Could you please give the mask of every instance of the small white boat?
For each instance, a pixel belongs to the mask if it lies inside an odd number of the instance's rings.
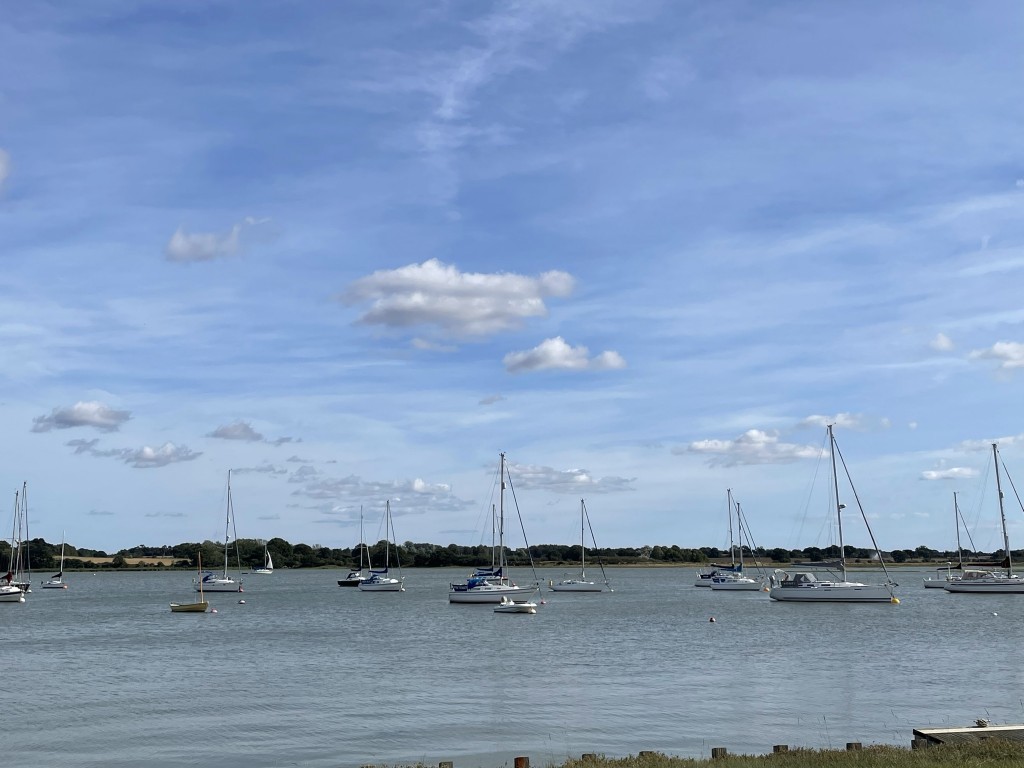
[[[581,498],[581,567],[578,578],[571,578],[565,579],[556,584],[554,583],[549,584],[549,588],[553,591],[568,592],[582,592],[587,593],[602,592],[606,586],[608,591],[612,591],[604,572],[603,565],[601,565],[602,574],[605,578],[603,584],[587,580],[585,572],[585,525],[589,525],[589,517],[586,511],[584,500]],[[591,535],[593,541],[593,532],[591,527]],[[596,540],[593,548],[596,550]]]
[[[710,587],[714,591],[763,591],[765,586],[763,581],[754,579],[744,575],[740,572],[722,572],[712,577]]]
[[[730,548],[734,561],[733,566],[728,570],[723,570],[712,575],[709,586],[714,591],[763,591],[765,586],[763,579],[755,579],[744,574],[743,552],[744,540],[743,516],[739,502],[734,500],[731,494],[731,489],[727,489],[727,501],[730,511]],[[732,513],[733,505],[735,505],[737,538],[738,547],[733,543],[732,534]],[[754,546],[751,542],[751,552]]]
[[[65,541],[65,535],[62,531],[62,539],[60,565],[59,572],[52,577],[41,585],[43,589],[67,589],[68,585],[63,580],[63,572]]]
[[[24,593],[19,587],[6,583],[0,583],[0,603],[22,603],[26,602]]]
[[[404,579],[401,575],[401,566],[398,560],[397,543],[394,543],[395,538],[392,518],[390,510],[390,499],[386,503],[384,523],[386,542],[385,568],[378,570],[370,570],[370,576],[357,584],[359,590],[369,592],[404,592]],[[399,574],[398,579],[389,576],[390,550],[393,545],[396,551],[396,561]]]
[[[530,601],[517,601],[503,596],[500,602],[492,609],[497,613],[514,613],[537,614],[537,604]]]
[[[273,561],[265,541],[264,546],[264,564],[262,567],[258,567],[251,569],[251,574],[262,575],[271,575],[274,571]]]

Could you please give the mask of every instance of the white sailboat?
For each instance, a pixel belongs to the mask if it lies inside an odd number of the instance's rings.
[[[227,497],[223,573],[218,575],[212,572],[202,573],[200,577],[196,579],[196,592],[242,592],[243,590],[241,578],[236,579],[229,575],[229,546],[230,536],[234,531],[236,544],[236,561],[238,560],[237,545],[237,533],[234,529],[234,514],[231,490],[231,472],[229,469],[227,484]],[[240,573],[240,561],[238,569]]]
[[[600,566],[604,580],[602,584],[587,580],[585,570],[585,528],[590,523],[583,498],[581,500],[581,566],[578,578],[571,578],[563,580],[556,584],[551,584],[549,588],[553,591],[568,592],[584,592],[588,593],[601,592],[607,587],[608,591],[612,591],[602,565]],[[593,541],[593,532],[591,527],[591,536]],[[596,540],[593,545],[596,551]]]
[[[727,513],[731,564],[712,564],[699,570],[693,586],[709,588],[713,585],[711,581],[717,577],[733,575],[741,575],[742,567],[737,565],[735,553],[735,544],[733,534],[733,503],[731,493],[731,489],[727,489]]]
[[[68,585],[63,580],[64,553],[65,547],[65,532],[62,531],[62,539],[59,572],[46,581],[42,582],[42,588],[47,589],[67,589]]]
[[[731,495],[731,489],[727,489],[727,495],[730,508],[735,505],[737,532],[738,548],[734,545],[730,535],[730,549],[734,554],[735,561],[733,570],[724,571],[714,574],[711,578],[710,588],[715,591],[762,591],[764,587],[764,579],[754,579],[744,574],[743,569],[744,565],[743,560],[744,536],[743,517],[739,501],[734,501]],[[730,523],[730,533],[732,528]]]
[[[521,601],[539,590],[539,582],[521,587],[510,580],[505,571],[507,567],[504,540],[504,501],[507,475],[505,461],[505,453],[500,453],[499,474],[500,490],[499,494],[498,537],[497,547],[492,546],[492,563],[490,567],[480,567],[462,584],[451,583],[449,590],[449,603],[468,604],[500,604],[503,598]]]
[[[957,492],[953,491],[958,563],[955,567],[950,561],[946,567],[937,569],[937,574],[944,573],[942,577],[931,577],[924,579],[924,587],[944,589],[947,582],[961,579],[964,568],[963,555],[960,538],[960,526],[962,518],[958,505]],[[970,533],[964,520],[965,529],[970,539]],[[974,548],[972,540],[972,552]]]
[[[965,568],[960,579],[946,581],[944,588],[947,592],[964,593],[1007,593],[1024,594],[1024,579],[1013,573],[1013,568],[1001,487],[1000,464],[997,443],[992,443],[992,448],[1000,516],[1002,529],[1005,558],[1002,565],[1006,572],[968,568]]]
[[[267,543],[264,541],[264,564],[262,567],[252,568],[251,573],[259,575],[271,575],[274,571],[274,567],[272,558],[267,547]]]
[[[358,547],[359,553],[359,566],[358,570],[351,570],[345,578],[338,580],[338,586],[345,587],[358,587],[359,584],[367,579],[364,569],[371,568],[368,549],[365,543],[363,528],[363,514],[362,507],[360,507],[360,535]]]
[[[0,603],[22,603],[26,601],[25,592],[16,580],[20,567],[22,552],[19,536],[19,523],[21,508],[17,490],[15,496],[12,531],[9,553],[8,571],[0,580]]]
[[[401,567],[398,555],[397,545],[390,508],[390,500],[387,500],[384,520],[385,540],[385,568],[375,570],[371,568],[369,577],[358,583],[359,591],[378,592],[404,592],[404,578],[401,574]],[[399,578],[391,577],[389,572],[390,566],[390,550],[394,545],[396,556],[396,564]]]
[[[887,579],[886,584],[871,584],[849,581],[847,577],[842,522],[842,509],[846,506],[840,503],[836,457],[838,449],[833,432],[833,425],[827,426],[831,457],[833,490],[838,527],[839,558],[831,563],[820,563],[802,564],[803,567],[824,568],[838,571],[840,578],[835,580],[819,580],[813,571],[789,569],[776,571],[771,578],[770,598],[777,601],[806,602],[849,602],[898,603],[894,590],[894,585],[888,577],[888,573],[855,490],[852,491]]]

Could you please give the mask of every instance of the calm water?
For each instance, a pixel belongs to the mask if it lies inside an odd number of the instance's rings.
[[[497,768],[524,754],[537,766],[589,751],[618,757],[649,749],[698,758],[717,745],[744,752],[766,752],[776,743],[815,747],[857,742],[909,744],[912,726],[970,724],[980,716],[998,723],[1024,721],[1020,659],[1024,628],[1024,596],[951,595],[921,587],[923,573],[899,571],[901,605],[801,605],[772,603],[764,593],[723,593],[694,587],[690,569],[617,569],[610,571],[615,593],[584,595],[544,592],[538,615],[496,615],[490,607],[448,605],[447,584],[465,569],[407,570],[405,594],[371,594],[336,586],[338,571],[280,571],[270,576],[247,576],[244,595],[210,594],[216,614],[170,614],[168,601],[191,599],[189,573],[71,573],[68,591],[34,589],[24,605],[0,605],[8,720],[3,743],[6,759],[20,768],[39,766],[247,766],[356,766],[372,763],[454,760],[457,768]],[[562,572],[542,571],[544,581]]]

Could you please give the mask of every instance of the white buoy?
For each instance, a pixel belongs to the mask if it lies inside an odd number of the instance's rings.
[[[247,602],[243,599],[238,601],[239,604],[244,604]]]
[[[211,613],[217,613],[217,609],[213,608],[215,609],[211,609]]]

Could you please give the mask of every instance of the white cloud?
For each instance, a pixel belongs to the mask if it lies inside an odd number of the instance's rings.
[[[203,454],[193,451],[186,446],[178,446],[168,441],[160,447],[145,446],[135,449],[128,448],[114,449],[97,449],[98,440],[72,440],[65,444],[75,449],[73,453],[78,454],[86,453],[99,458],[116,458],[136,468],[155,468],[167,466],[171,464],[194,460]]]
[[[962,441],[959,445],[960,449],[966,451],[986,451],[991,450],[993,442],[1001,446],[1010,445],[1024,440],[1024,434],[1015,435],[993,438],[987,438]]]
[[[186,233],[183,227],[179,227],[172,236],[165,249],[166,259],[173,262],[192,262],[209,261],[234,255],[238,250],[242,225],[236,225],[227,233]]]
[[[36,417],[33,421],[32,432],[47,432],[53,429],[64,429],[80,427],[91,427],[106,432],[117,431],[122,424],[131,419],[130,411],[115,410],[100,402],[95,401],[81,402],[67,408],[54,408],[50,415]]]
[[[917,429],[918,428],[918,424],[916,421],[912,421],[908,423],[908,429],[912,430],[912,431]]]
[[[817,458],[822,452],[820,447],[779,442],[777,433],[751,429],[733,440],[716,440],[712,439],[692,442],[687,447],[674,449],[672,453],[697,453],[711,456],[708,463],[712,466],[727,466],[788,463],[807,458]]]
[[[1024,344],[1017,342],[1000,341],[995,343],[991,348],[975,350],[970,353],[969,359],[994,359],[1000,361],[1000,369],[1012,369],[1024,366]]]
[[[0,150],[0,187],[2,187],[9,174],[10,168],[10,163],[9,154],[1,148]]]
[[[341,298],[346,304],[373,303],[359,319],[359,323],[397,329],[419,326],[433,326],[442,332],[456,336],[484,336],[520,326],[527,318],[540,317],[547,315],[546,298],[567,296],[574,288],[574,279],[566,272],[550,271],[531,277],[510,273],[464,273],[435,259],[391,270],[380,270],[353,282]]]
[[[510,373],[518,373],[531,371],[555,369],[568,370],[607,370],[624,368],[626,364],[623,358],[615,351],[606,351],[592,358],[588,358],[589,352],[586,346],[572,347],[560,337],[545,340],[531,350],[508,353],[503,360],[506,370]]]
[[[495,394],[481,399],[478,403],[480,405],[491,405],[498,402],[502,401],[506,398],[499,394]]]
[[[949,337],[940,332],[930,341],[929,346],[934,350],[942,352],[947,352],[953,350],[955,345]]]
[[[979,473],[977,469],[962,467],[951,467],[951,468],[936,470],[926,470],[921,473],[921,480],[930,480],[969,479],[978,476]]]
[[[509,463],[508,470],[513,486],[520,489],[538,489],[558,493],[608,493],[634,490],[633,485],[636,479],[611,476],[598,479],[593,477],[587,469],[574,469],[558,470],[550,467]]]
[[[797,426],[802,428],[809,427],[817,427],[824,428],[831,424],[836,427],[843,429],[858,429],[864,427],[864,418],[862,414],[839,413],[833,416],[813,415],[805,418],[800,421]]]

